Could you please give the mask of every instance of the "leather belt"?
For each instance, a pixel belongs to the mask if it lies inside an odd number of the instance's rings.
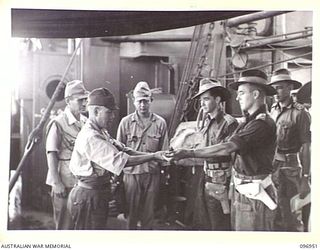
[[[284,162],[298,162],[298,153],[293,153],[283,154],[276,152],[274,158],[276,160]]]
[[[251,182],[255,180],[262,180],[266,178],[269,174],[254,175],[252,176],[241,174],[235,171],[234,172],[234,177],[238,179],[241,179],[242,182]]]
[[[224,169],[226,170],[221,169],[217,170],[218,169],[211,170],[213,169],[207,169],[205,172],[205,181],[208,182],[212,183],[223,184],[227,183],[227,179],[231,176],[231,170],[229,169]]]
[[[83,188],[87,189],[96,190],[104,190],[110,187],[110,185],[108,184],[91,184],[83,182],[79,180],[78,181],[76,185]]]
[[[224,169],[226,170],[221,169],[217,169],[211,170],[212,169],[208,169],[205,171],[206,175],[206,176],[211,177],[211,178],[217,176],[226,175],[226,177],[230,177],[231,175],[231,170],[229,169]]]
[[[205,161],[204,165],[206,169],[214,170],[218,170],[222,169],[222,167],[223,163],[230,163],[228,162],[224,162],[214,163],[209,163]]]

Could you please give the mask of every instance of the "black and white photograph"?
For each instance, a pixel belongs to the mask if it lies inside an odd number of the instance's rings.
[[[315,95],[318,63],[315,55],[318,50],[314,35],[318,13],[312,8],[264,8],[214,8],[212,3],[206,8],[198,8],[194,2],[193,7],[165,9],[147,8],[106,8],[54,7],[10,6],[9,64],[10,70],[10,81],[6,100],[10,103],[6,138],[8,163],[3,165],[4,183],[3,207],[0,240],[1,248],[19,249],[32,248],[54,248],[81,249],[85,246],[105,249],[108,242],[114,241],[111,246],[117,246],[127,239],[126,247],[150,246],[161,249],[167,244],[167,248],[200,247],[206,243],[211,248],[250,248],[252,244],[263,249],[290,245],[291,249],[318,248],[315,234],[319,231],[317,211],[317,184],[315,127],[316,113]]]

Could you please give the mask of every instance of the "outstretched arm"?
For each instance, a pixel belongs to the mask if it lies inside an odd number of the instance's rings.
[[[179,149],[172,151],[166,153],[165,156],[174,159],[172,160],[177,160],[185,158],[209,158],[215,156],[222,156],[229,155],[234,152],[238,150],[238,146],[233,142],[226,142],[224,143],[218,144],[198,149]]]
[[[165,161],[165,160],[163,157],[164,152],[162,151],[157,151],[159,152],[151,153],[144,153],[141,155],[130,155],[127,161],[126,166],[126,167],[130,166],[137,165],[154,160]]]

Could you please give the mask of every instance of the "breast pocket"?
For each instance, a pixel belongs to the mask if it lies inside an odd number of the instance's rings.
[[[140,138],[136,135],[128,134],[127,137],[127,141],[126,146],[130,147],[131,148],[135,148],[135,147],[137,143],[141,138]]]
[[[279,135],[278,139],[280,144],[285,144],[286,144],[290,137],[290,133],[292,132],[293,126],[292,122],[281,122],[280,124]],[[286,145],[282,145],[284,146]]]
[[[155,134],[153,135],[148,135],[147,138],[147,151],[150,152],[155,152],[161,149],[159,148],[160,144],[161,135]]]

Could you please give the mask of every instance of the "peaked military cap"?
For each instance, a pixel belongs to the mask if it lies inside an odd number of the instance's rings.
[[[96,89],[95,89],[91,92],[90,93],[88,97],[88,104],[86,105],[90,105],[103,106],[111,110],[119,109],[115,102],[115,99],[112,93],[106,88],[98,88]]]
[[[79,80],[74,80],[72,81],[71,81],[66,84],[64,96],[65,98],[73,96],[79,99],[83,99],[88,97],[89,92],[85,89],[83,82]]]

